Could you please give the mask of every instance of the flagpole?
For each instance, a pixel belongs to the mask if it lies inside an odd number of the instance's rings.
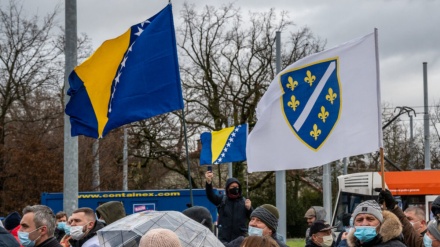
[[[285,183],[286,179],[286,175],[285,170],[276,171],[276,207],[278,208],[280,216],[279,223],[277,231],[285,240],[286,238],[286,220],[287,216],[286,209],[286,185]],[[277,31],[276,34],[276,75],[281,71],[281,31]]]
[[[184,108],[182,108],[182,113],[184,132],[185,148],[186,154],[186,158],[188,170],[188,176],[190,195],[190,200],[191,206],[194,206],[193,200],[192,183],[190,165],[188,148],[187,133],[185,117]]]
[[[383,138],[381,125],[382,127],[381,108],[381,102],[380,81],[380,70],[379,61],[378,40],[378,29],[374,27],[375,46],[376,68],[376,72],[377,94],[377,99],[378,123],[379,129],[378,127],[379,132],[378,133],[379,137],[380,157],[381,173],[381,177],[382,189],[385,189],[384,158]]]

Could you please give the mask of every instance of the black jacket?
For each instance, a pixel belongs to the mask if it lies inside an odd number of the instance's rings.
[[[21,246],[19,244],[16,240],[14,236],[7,231],[7,230],[0,226],[0,247],[17,247]]]
[[[58,241],[57,241],[55,237],[52,237],[43,242],[39,245],[35,246],[38,247],[62,247]]]
[[[245,200],[242,196],[241,184],[239,182],[236,178],[229,178],[226,183],[225,191],[226,191],[224,196],[219,196],[214,194],[212,184],[206,183],[206,193],[208,198],[213,204],[217,206],[218,214],[218,237],[221,242],[227,243],[241,236],[245,236],[247,233],[249,219],[253,209],[247,210],[245,206]],[[235,199],[229,198],[227,189],[230,184],[235,182],[239,184],[239,197]]]
[[[72,247],[81,247],[85,242],[93,237],[97,234],[97,231],[104,227],[104,224],[96,220],[94,226],[87,235],[83,238],[79,240],[70,239],[69,242]]]

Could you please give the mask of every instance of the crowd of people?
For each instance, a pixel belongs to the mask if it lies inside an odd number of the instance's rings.
[[[440,196],[434,201],[431,208],[434,219],[430,221],[426,219],[424,210],[418,207],[408,207],[404,212],[400,207],[389,190],[380,190],[378,201],[368,200],[359,203],[351,214],[344,215],[344,222],[345,230],[336,237],[333,227],[325,221],[326,213],[323,207],[313,206],[305,212],[304,218],[309,227],[306,232],[305,247],[361,247],[379,246],[402,247],[440,247]],[[11,212],[0,224],[0,246],[17,247],[95,247],[100,246],[97,233],[100,229],[126,216],[124,207],[121,202],[114,201],[105,203],[94,209],[84,207],[74,210],[70,216],[63,212],[54,213],[49,207],[42,205],[26,206],[21,213]],[[266,204],[253,208],[250,200],[243,197],[241,184],[236,178],[229,178],[226,183],[225,190],[225,195],[217,195],[213,193],[212,172],[205,173],[206,183],[206,193],[208,198],[217,208],[218,213],[217,232],[218,240],[226,247],[287,247],[285,240],[277,231],[280,216],[278,210],[274,205]],[[165,228],[155,228],[146,232],[139,240],[139,247],[182,247],[182,242],[177,233]],[[214,232],[212,217],[208,209],[200,206],[192,206],[182,212],[183,214]]]

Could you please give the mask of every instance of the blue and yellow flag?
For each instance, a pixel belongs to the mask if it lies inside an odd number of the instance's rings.
[[[183,108],[183,100],[180,79],[176,42],[171,4],[152,17],[141,23],[134,25],[122,35],[114,39],[105,41],[89,58],[80,65],[76,67],[69,77],[70,88],[67,94],[71,96],[65,111],[70,117],[72,136],[83,135],[95,138],[102,137],[111,130],[126,124]]]
[[[218,164],[222,163],[243,161],[246,160],[246,146],[248,131],[248,124],[243,124],[233,127],[231,127],[209,133],[210,132],[205,132],[201,134],[201,140],[202,148],[200,158],[200,165],[213,164]]]

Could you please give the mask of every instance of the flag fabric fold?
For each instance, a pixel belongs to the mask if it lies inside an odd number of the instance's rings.
[[[183,100],[180,79],[176,42],[171,3],[165,8],[152,17],[141,23],[131,26],[125,33],[118,37],[104,42],[91,56],[80,65],[76,67],[69,77],[70,87],[68,91],[70,98],[65,110],[66,114],[70,116],[72,136],[83,135],[95,138],[102,137],[113,129],[132,122],[141,120],[183,108]]]
[[[246,146],[248,130],[248,124],[243,124],[237,126],[225,128],[219,131],[207,132],[202,133],[200,137],[202,146],[200,157],[200,164],[203,165],[214,164],[218,164],[232,162],[237,162],[246,160]]]
[[[377,66],[375,32],[363,37],[348,42],[329,50],[314,54],[299,60],[280,72],[274,79],[258,104],[257,109],[257,123],[249,135],[246,147],[248,172],[271,171],[309,168],[322,165],[341,158],[377,151],[382,145],[380,102],[380,86]]]

